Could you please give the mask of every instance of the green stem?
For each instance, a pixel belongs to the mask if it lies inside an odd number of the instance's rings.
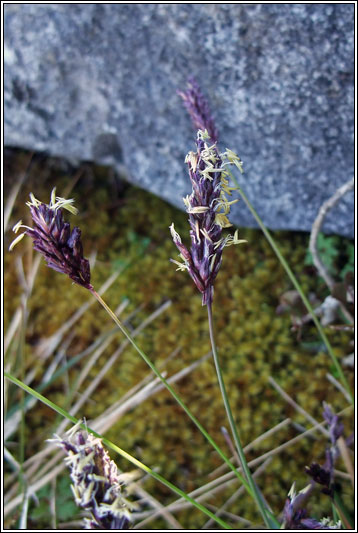
[[[25,430],[26,426],[25,419],[25,394],[22,389],[20,392],[20,399],[21,419],[19,429],[20,434],[19,437],[19,465],[20,463],[19,475],[20,487],[23,494],[23,503],[22,501],[23,510],[26,504],[27,482],[23,466],[25,459]],[[21,317],[21,323],[18,350],[18,356],[20,364],[20,375],[23,381],[24,380],[25,374],[25,336],[27,320],[27,299],[25,295],[22,300],[21,309],[22,316]],[[23,514],[22,510],[21,517]]]
[[[217,351],[214,336],[213,326],[212,309],[211,303],[207,303],[209,330],[213,356],[220,388],[226,411],[236,447],[242,467],[252,492],[254,498],[261,514],[267,527],[271,528],[273,526],[272,521],[268,518],[264,504],[252,476],[247,463],[241,442],[231,409],[228,398],[222,374]],[[276,526],[280,527],[277,521]]]
[[[349,395],[353,405],[354,403],[354,397],[339,362],[325,333],[310,303],[306,297],[298,281],[266,227],[240,186],[235,176],[228,170],[233,182],[238,188],[239,192],[264,234],[286,272],[291,281],[298,292],[307,309],[311,315],[313,321],[324,343],[330,356],[342,383]]]
[[[92,430],[85,424],[80,424],[80,427],[84,430],[89,432],[102,440],[103,444],[116,452],[133,464],[173,491],[175,493],[189,502],[198,509],[214,520],[224,528],[228,530],[232,528],[224,521],[218,517],[201,504],[193,499],[180,489],[147,466],[96,432]],[[7,372],[4,371],[4,376],[23,390],[30,394],[58,413],[60,414],[75,424],[79,421],[69,413],[43,396],[33,389]]]
[[[183,402],[171,386],[147,356],[136,343],[118,318],[95,290],[91,288],[91,291],[94,296],[103,307],[125,336],[147,364],[164,385],[192,421],[203,435],[213,447],[224,461],[235,474],[239,480],[245,487],[249,494],[254,497],[251,487],[230,460],[226,456],[200,423],[197,418],[193,415],[189,409]]]
[[[333,499],[332,504],[334,515],[338,515],[342,523],[344,529],[348,529],[349,530],[354,528],[354,519],[350,515],[346,508],[338,491],[334,491]],[[335,521],[337,521],[337,516],[334,516]]]

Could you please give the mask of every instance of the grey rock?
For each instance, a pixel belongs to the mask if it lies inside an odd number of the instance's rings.
[[[232,148],[244,161],[245,173],[240,179],[242,187],[269,228],[309,231],[320,206],[341,185],[352,177],[354,168],[354,4],[96,4],[5,4],[4,90],[4,125],[5,145],[46,152],[72,160],[92,160],[126,170],[131,181],[183,209],[182,197],[191,191],[184,161],[185,154],[194,148],[195,134],[175,90],[184,87],[188,76],[195,76],[208,98],[219,130],[221,148]],[[354,200],[352,191],[328,214],[324,231],[353,236]],[[233,205],[232,220],[241,226],[256,226],[243,202]]]

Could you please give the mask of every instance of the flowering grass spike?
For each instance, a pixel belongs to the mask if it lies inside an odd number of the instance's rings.
[[[77,505],[90,513],[91,517],[84,520],[85,529],[102,529],[106,530],[117,529],[127,529],[132,516],[132,511],[137,509],[137,504],[128,500],[127,493],[131,488],[130,484],[138,475],[138,470],[131,473],[119,473],[116,465],[110,458],[107,452],[103,447],[101,440],[89,434],[85,436],[83,432],[78,430],[78,423],[68,433],[68,439],[63,439],[56,435],[54,439],[48,441],[54,443],[65,451],[67,455],[65,462],[71,471],[72,489]]]
[[[341,522],[339,521],[335,523],[328,518],[324,518],[319,521],[314,518],[308,517],[306,509],[298,508],[295,504],[296,500],[307,491],[308,486],[297,494],[295,488],[295,482],[291,488],[287,498],[283,512],[283,523],[281,529],[292,530],[309,530],[324,529],[328,530],[333,529],[341,529]]]
[[[170,229],[173,240],[179,251],[182,262],[171,260],[178,265],[178,270],[188,270],[195,284],[203,296],[202,301],[203,305],[211,304],[213,296],[213,285],[221,264],[224,246],[246,242],[238,239],[238,231],[233,235],[222,236],[222,229],[232,226],[227,216],[230,211],[230,206],[239,200],[228,201],[227,197],[235,187],[229,187],[228,176],[225,166],[232,164],[235,159],[240,160],[231,150],[220,155],[215,144],[208,144],[208,132],[199,130],[197,137],[197,153],[190,152],[185,160],[188,165],[192,189],[191,195],[183,199],[189,216],[191,244],[190,252],[186,247],[172,224]]]
[[[47,205],[36,199],[31,192],[30,197],[31,201],[26,203],[29,206],[34,226],[33,228],[23,225],[21,220],[12,228],[16,234],[20,228],[25,228],[26,231],[19,235],[12,243],[9,249],[12,250],[17,243],[26,235],[30,236],[33,240],[34,244],[34,249],[40,252],[44,257],[49,267],[59,272],[67,275],[76,283],[90,290],[93,288],[90,282],[90,267],[89,262],[83,255],[83,250],[81,240],[81,231],[77,226],[71,231],[69,223],[64,222],[62,209],[65,209],[76,215],[78,210],[72,205],[74,200],[56,197],[56,190],[53,188],[50,204]]]
[[[187,89],[184,91],[178,91],[178,93],[181,97],[186,108],[192,120],[195,129],[205,131],[206,129],[213,143],[218,141],[218,132],[211,114],[208,102],[202,93],[198,84],[193,78],[189,78],[187,85]]]

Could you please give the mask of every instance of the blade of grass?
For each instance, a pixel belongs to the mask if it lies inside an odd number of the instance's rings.
[[[211,303],[207,303],[207,307],[210,339],[215,366],[219,384],[231,430],[242,468],[251,490],[252,496],[255,501],[263,519],[267,527],[275,529],[279,529],[280,525],[277,521],[273,521],[267,516],[265,504],[253,479],[245,457],[238,430],[236,425],[234,419],[228,398],[217,351],[214,336],[212,309]]]
[[[111,369],[118,358],[123,352],[128,345],[128,341],[124,341],[119,347],[105,363],[101,370],[97,373],[96,377],[92,379],[85,391],[71,409],[69,410],[70,414],[74,416],[87,400],[99,385],[101,381],[110,369]],[[136,337],[142,331],[159,316],[171,306],[171,302],[167,301],[157,309],[132,332],[132,337]],[[67,424],[65,419],[58,430],[60,432],[64,431]],[[87,373],[90,371],[92,361],[91,360],[85,369]],[[79,386],[82,381],[76,382],[76,386],[74,390],[79,390]],[[68,409],[67,404],[65,409]]]
[[[239,192],[247,206],[257,222],[286,272],[294,286],[299,293],[304,304],[311,315],[314,323],[325,345],[343,385],[349,394],[352,404],[354,404],[354,397],[350,389],[350,387],[339,362],[325,333],[309,301],[306,297],[296,277],[293,273],[287,262],[283,256],[276,243],[242,189],[236,177],[228,169],[228,172],[233,182],[237,187]],[[236,167],[241,171],[236,161],[235,163]]]
[[[233,503],[239,499],[243,492],[244,488],[243,486],[240,486],[228,499],[216,512],[217,515],[219,515],[223,512]],[[266,467],[271,463],[272,459],[268,458],[263,464],[261,464],[253,474],[255,480],[261,473],[265,471]],[[201,529],[209,529],[213,523],[211,518],[204,525]],[[252,522],[247,521],[249,526]]]
[[[99,417],[92,422],[92,427],[102,433],[106,431],[125,413],[135,408],[140,403],[141,403],[151,396],[156,394],[165,388],[164,386],[156,376],[152,381],[134,395],[129,398],[124,402],[119,404],[117,408],[109,413],[105,412]],[[207,358],[205,355],[204,357],[181,370],[167,379],[170,384],[175,383],[187,375]]]
[[[113,312],[96,291],[93,288],[91,291],[93,295],[104,308],[128,340],[144,360],[154,373],[161,381],[177,402],[204,436],[210,443],[218,453],[223,460],[227,463],[229,467],[235,474],[238,478],[245,486],[250,495],[252,496],[252,491],[250,486],[244,478],[240,475],[235,467],[222,451],[200,423],[183,402],[166,380],[147,356],[136,343],[126,329]]]
[[[276,425],[260,435],[244,447],[244,452],[246,453],[256,446],[256,445],[260,443],[265,439],[289,424],[290,424],[291,420],[290,418],[286,418],[286,419]],[[225,464],[222,464],[211,473],[210,476],[215,476],[225,470],[226,466]],[[234,455],[231,458],[232,462],[234,459]]]
[[[212,518],[225,529],[230,529],[230,526],[224,521],[217,517],[203,505],[194,500],[183,491],[157,473],[149,467],[132,456],[130,454],[99,434],[90,429],[86,424],[81,424],[80,427],[84,430],[89,432],[102,440],[103,444],[117,453],[164,485],[208,516]],[[26,392],[34,396],[43,403],[72,422],[73,424],[77,424],[78,420],[67,412],[13,376],[4,371],[4,376]]]
[[[286,393],[275,380],[272,376],[269,376],[268,381],[273,387],[284,399],[284,400],[303,416],[313,425],[317,425],[318,421],[316,420],[305,410]],[[329,432],[324,426],[320,426],[320,430],[326,438],[330,438]]]

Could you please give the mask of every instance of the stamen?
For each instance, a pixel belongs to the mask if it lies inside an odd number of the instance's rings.
[[[210,271],[213,271],[214,264],[216,257],[217,254],[215,254],[217,253],[213,254],[210,264]]]
[[[199,244],[200,242],[200,235],[199,224],[198,220],[196,220],[195,225],[195,229],[198,242]]]
[[[220,239],[214,243],[214,250],[215,250],[222,244],[225,239],[223,238]]]
[[[206,229],[202,228],[204,229],[200,229],[200,231],[209,242],[213,244],[213,242],[211,238]]]
[[[42,202],[36,199],[32,192],[31,191],[30,196],[31,202],[26,202],[26,206],[27,205],[30,207],[35,206],[33,207],[38,207],[40,206]]]
[[[238,230],[236,230],[234,234],[235,235],[229,235],[224,239],[225,243],[224,241],[223,247],[227,247],[233,245],[240,244],[248,242],[247,241],[243,239],[238,239]]]
[[[235,153],[231,150],[227,148],[226,150],[227,151],[220,155],[222,155],[222,157],[226,157],[230,164],[235,164],[239,169],[242,174],[244,172],[243,168],[243,164],[242,160],[238,157],[236,153]]]
[[[197,138],[203,140],[203,141],[210,138],[209,134],[208,133],[207,129],[203,130],[198,129]]]
[[[183,271],[188,270],[188,266],[186,264],[182,263],[179,262],[173,259],[170,259],[170,261],[178,266],[177,271]]]
[[[215,223],[221,227],[224,228],[231,227],[232,225],[229,221],[225,214],[221,213],[217,213],[215,216]]]
[[[51,196],[50,207],[55,205],[56,201],[56,187],[52,189]]]
[[[58,209],[63,208],[67,210],[73,214],[76,215],[78,214],[78,209],[73,206],[72,204],[74,203],[74,199],[67,199],[60,197],[56,197],[56,201],[54,204],[50,206],[53,210],[57,211]]]
[[[9,251],[12,251],[15,246],[22,240],[25,235],[25,233],[22,233],[16,238],[12,242],[9,247]]]
[[[185,163],[190,163],[191,167],[194,173],[196,171],[198,160],[198,155],[191,151],[190,151],[185,158]]]
[[[182,243],[180,235],[175,231],[174,227],[174,223],[173,222],[169,228],[174,242],[177,242]]]
[[[208,206],[198,206],[194,207],[188,207],[187,212],[191,214],[198,214],[206,212],[209,208]]]
[[[20,228],[20,227],[24,227],[22,225],[22,220],[20,220],[13,226],[12,231],[15,233],[17,233]]]
[[[183,197],[183,201],[185,206],[186,206],[187,209],[190,209],[190,198],[188,194],[186,197]]]

